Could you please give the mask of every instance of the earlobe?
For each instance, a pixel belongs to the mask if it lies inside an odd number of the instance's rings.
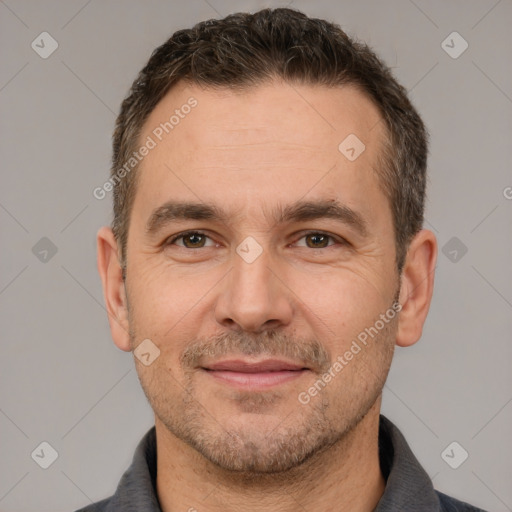
[[[437,257],[437,242],[434,234],[428,230],[420,230],[410,243],[403,269],[401,279],[400,296],[399,300],[402,307],[400,312],[396,344],[403,347],[412,345],[420,339],[423,327],[431,302],[434,284],[434,274]]]
[[[131,351],[129,332],[129,326],[125,287],[122,277],[122,269],[119,260],[117,243],[110,227],[102,227],[97,234],[97,264],[99,273],[102,281],[103,293],[112,337],[117,347],[124,351]]]

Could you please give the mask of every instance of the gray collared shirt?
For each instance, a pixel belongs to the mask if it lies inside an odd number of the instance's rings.
[[[412,452],[400,431],[388,419],[381,415],[379,427],[379,454],[381,470],[386,481],[386,488],[374,512],[395,512],[399,511],[416,512],[484,512],[483,510],[448,496],[435,490],[430,479]],[[136,449],[132,463],[121,479],[113,496],[81,509],[75,512],[162,512],[156,493],[156,436],[154,426],[143,437]]]

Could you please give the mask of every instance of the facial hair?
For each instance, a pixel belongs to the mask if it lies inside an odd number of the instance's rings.
[[[205,358],[215,359],[226,356],[282,357],[296,361],[313,370],[315,376],[320,377],[329,369],[338,354],[330,354],[318,340],[286,336],[282,331],[269,331],[256,335],[243,332],[226,332],[209,338],[197,339],[186,346],[180,356],[179,372],[165,366],[165,362],[158,359],[150,367],[136,366],[144,392],[157,417],[173,436],[187,444],[209,461],[224,470],[252,476],[285,472],[297,467],[341,440],[364,418],[382,392],[392,358],[397,318],[387,324],[364,350],[367,354],[358,354],[328,386],[306,405],[299,403],[296,395],[273,390],[257,392],[234,390],[225,397],[237,405],[240,417],[250,414],[254,421],[240,422],[236,416],[228,419],[214,417],[205,401],[200,400],[195,375]],[[258,419],[280,410],[281,404],[289,404],[293,399],[291,411],[285,418],[278,418],[271,428],[261,428]],[[135,331],[130,330],[132,345],[140,338]],[[338,341],[337,345],[346,350],[350,343]]]

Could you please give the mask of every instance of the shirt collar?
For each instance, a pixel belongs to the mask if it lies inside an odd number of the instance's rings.
[[[116,492],[107,507],[106,512],[129,511],[152,512],[162,512],[157,496],[156,489],[157,452],[156,447],[156,431],[154,425],[144,436],[139,443],[136,449],[131,465],[123,475],[118,485]]]
[[[420,510],[424,512],[439,511],[439,499],[430,479],[417,460],[400,431],[391,421],[381,415],[379,426],[379,457],[381,470],[387,482],[385,490],[374,512],[393,512],[397,510]],[[162,512],[159,503],[156,492],[156,470],[157,466],[156,433],[154,426],[145,435],[137,446],[131,466],[123,475],[120,481],[115,494],[108,504],[107,511],[122,511]]]
[[[386,480],[386,488],[374,512],[393,512],[397,510],[420,510],[426,512],[439,511],[439,499],[430,478],[424,470],[412,452],[401,432],[390,420],[381,415],[379,426],[379,455],[381,470]]]

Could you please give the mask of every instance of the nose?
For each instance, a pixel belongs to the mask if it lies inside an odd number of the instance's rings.
[[[292,291],[284,284],[283,275],[272,262],[268,250],[264,250],[256,260],[249,262],[240,257],[238,253],[234,254],[232,268],[225,279],[215,306],[215,317],[217,322],[225,328],[256,333],[281,328],[290,324],[293,313]]]

